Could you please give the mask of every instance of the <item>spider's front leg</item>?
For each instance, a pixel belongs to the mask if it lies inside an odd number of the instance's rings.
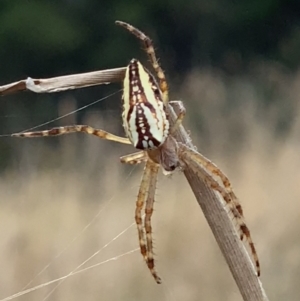
[[[232,186],[227,176],[211,161],[204,156],[197,152],[189,149],[188,147],[184,146],[183,147],[189,152],[189,156],[193,161],[197,162],[206,169],[214,175],[218,177],[221,181],[225,189],[229,195],[235,205],[236,208],[241,216],[243,216],[243,211],[241,206],[236,195],[235,194],[232,188]]]
[[[12,134],[12,137],[17,137],[28,138],[39,137],[56,136],[80,132],[92,135],[94,135],[100,138],[117,142],[124,144],[131,144],[131,143],[128,138],[126,138],[114,135],[110,133],[100,129],[96,129],[90,126],[86,125],[70,125],[72,126],[68,126],[56,127],[48,130],[28,132],[16,133]]]
[[[186,113],[186,110],[184,106],[182,101],[178,100],[179,101],[170,101],[169,103],[174,109],[175,107],[177,112],[178,111],[179,113],[175,121],[170,130],[170,134],[173,135],[174,133],[179,127],[181,125]]]
[[[123,156],[120,159],[122,163],[133,164],[138,164],[143,161],[147,160],[141,182],[136,204],[135,218],[137,226],[139,239],[140,250],[143,257],[148,267],[156,282],[160,285],[161,280],[156,271],[155,268],[153,253],[152,232],[151,219],[153,212],[153,208],[155,196],[157,178],[159,167],[159,165],[150,159],[146,151],[142,151]],[[145,211],[144,228],[143,226],[142,217],[142,213],[141,212],[146,202]],[[146,233],[146,240],[145,236],[144,229]]]
[[[146,161],[148,157],[146,152],[145,151],[142,151],[134,153],[126,155],[125,155],[121,157],[120,158],[121,163],[136,165],[134,164],[140,164],[142,162]]]
[[[160,285],[161,280],[157,273],[155,269],[153,254],[152,237],[151,217],[153,212],[153,207],[157,176],[159,166],[150,159],[148,159],[145,166],[139,191],[136,203],[135,219],[136,221],[138,232],[140,249],[141,253],[145,260],[148,267],[156,282]],[[144,225],[146,232],[146,241],[145,236],[142,219],[142,215],[141,213],[145,203],[146,200],[145,217]]]
[[[158,284],[162,282],[160,278],[155,270],[154,259],[153,246],[152,231],[151,218],[153,213],[153,209],[155,198],[156,186],[159,167],[160,166],[150,160],[148,160],[150,164],[146,167],[151,169],[150,173],[148,193],[146,202],[145,213],[144,226],[146,234],[147,250],[147,265],[156,281]]]
[[[199,153],[183,144],[179,144],[179,148],[178,153],[179,159],[187,165],[197,174],[202,178],[204,182],[214,190],[220,194],[228,206],[236,221],[238,225],[238,230],[241,241],[245,237],[251,251],[252,257],[256,267],[257,275],[260,276],[260,265],[256,249],[251,236],[250,231],[248,227],[245,222],[240,203],[233,191],[229,180],[219,168],[208,159]],[[219,183],[212,175],[216,175],[219,176],[222,182],[223,186],[222,187]]]

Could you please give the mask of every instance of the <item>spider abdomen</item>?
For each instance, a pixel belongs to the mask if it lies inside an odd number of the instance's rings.
[[[124,81],[123,104],[123,112],[122,116],[124,129],[128,137],[135,148],[144,150],[157,148],[164,143],[169,133],[169,122],[167,118],[164,105],[162,99],[161,93],[155,80],[151,73],[143,67],[141,63],[135,59],[132,59],[127,67]]]

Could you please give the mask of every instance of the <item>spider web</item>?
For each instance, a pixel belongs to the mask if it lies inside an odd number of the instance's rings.
[[[89,266],[86,266],[90,261],[126,233],[129,229],[134,228],[135,224],[134,222],[125,228],[114,237],[106,243],[80,264],[69,273],[65,275],[44,283],[37,285],[31,287],[32,283],[45,273],[63,254],[71,250],[76,241],[80,239],[96,222],[101,216],[105,214],[105,209],[107,209],[112,202],[116,200],[117,193],[114,193],[113,196],[106,201],[104,203],[91,221],[86,224],[65,247],[46,264],[19,292],[2,299],[0,301],[8,300],[12,300],[19,297],[53,284],[57,284],[55,286],[42,300],[47,300],[65,280],[71,277],[116,260],[120,260],[122,257],[127,256],[139,250],[139,248],[132,249],[126,252],[121,253],[118,255],[96,263]],[[27,129],[21,132],[30,131],[52,123],[83,110],[120,92],[120,90],[107,96],[97,100],[89,104],[72,111],[59,117]],[[123,183],[120,183],[123,189],[130,179],[135,168],[131,168],[124,179]],[[2,134],[0,137],[7,137],[11,134]]]
[[[65,295],[70,287],[77,289],[81,287],[86,292],[100,292],[111,283],[112,288],[107,289],[110,299],[119,299],[118,293],[113,286],[125,285],[119,289],[122,297],[136,279],[146,279],[149,289],[145,290],[145,285],[135,287],[135,293],[143,292],[144,297],[160,298],[164,297],[169,300],[180,300],[180,295],[174,289],[177,280],[183,278],[179,273],[177,277],[174,271],[180,270],[173,261],[177,250],[169,257],[161,257],[161,250],[165,249],[168,255],[168,241],[175,251],[179,246],[187,243],[183,240],[177,240],[179,221],[178,217],[183,213],[182,221],[185,221],[184,209],[177,210],[180,204],[188,210],[198,215],[198,210],[189,210],[182,198],[191,199],[182,187],[182,183],[176,185],[174,175],[172,181],[162,175],[158,182],[158,188],[162,187],[165,194],[161,195],[160,188],[156,194],[153,230],[155,258],[158,272],[163,280],[163,284],[159,286],[155,283],[142,259],[138,247],[138,241],[134,219],[134,213],[136,197],[139,186],[143,164],[134,168],[123,166],[118,162],[118,157],[113,154],[111,161],[102,156],[108,149],[101,149],[97,156],[99,162],[105,162],[102,169],[97,170],[98,175],[92,184],[88,181],[79,182],[86,176],[84,173],[77,175],[73,186],[77,188],[76,193],[72,192],[73,187],[68,184],[70,174],[60,175],[54,174],[54,183],[59,183],[58,188],[54,184],[48,188],[49,177],[43,183],[43,175],[39,170],[36,178],[41,178],[40,182],[34,182],[43,185],[40,189],[44,189],[42,197],[30,205],[30,199],[22,200],[22,191],[16,191],[20,196],[15,202],[14,207],[19,209],[19,217],[26,219],[26,212],[29,220],[31,215],[26,210],[37,210],[34,205],[41,203],[38,208],[42,211],[50,210],[49,214],[43,212],[42,223],[39,219],[31,221],[34,225],[26,230],[32,232],[31,236],[35,236],[37,227],[47,235],[52,218],[54,228],[46,246],[50,247],[48,254],[43,249],[44,258],[40,259],[38,253],[33,250],[31,257],[38,257],[28,263],[29,267],[24,268],[25,278],[22,274],[21,280],[16,283],[21,287],[16,293],[12,292],[1,297],[0,301],[26,298],[30,295],[30,299],[47,300],[57,298],[70,299]],[[63,215],[66,221],[62,226],[72,228],[72,221],[79,217],[75,216],[68,224],[68,215],[75,215],[81,210],[88,217],[66,234],[55,226],[55,219]],[[25,130],[30,131],[52,123],[93,105],[119,92],[120,91],[56,118]],[[95,203],[87,212],[80,207],[76,212],[69,213],[68,201],[64,201],[64,193],[69,197],[69,202],[75,205],[84,202],[89,203],[91,197]],[[102,193],[101,189],[93,192],[102,194],[98,197],[83,191],[91,188],[97,181],[104,187],[109,186]],[[89,137],[89,141],[106,146],[108,142]],[[39,142],[48,138],[39,139],[24,139],[21,143]],[[27,258],[26,252],[21,259],[16,259],[16,265],[25,263]],[[29,177],[20,182],[23,187],[33,179]],[[54,210],[47,205],[52,202],[58,202]],[[109,172],[111,177],[100,177],[104,172]],[[80,255],[81,247],[86,244],[91,247],[85,248]],[[55,210],[67,213],[56,216]],[[33,185],[28,188],[29,192],[37,188]],[[37,243],[35,248],[45,248]],[[50,198],[46,195],[50,193],[54,193]],[[66,141],[64,137],[60,137],[61,141]],[[34,207],[28,209],[22,210],[28,206]],[[63,142],[70,145],[72,141]],[[191,254],[185,249],[185,254]],[[112,262],[118,262],[116,267]],[[161,212],[163,205],[166,209]],[[55,245],[51,247],[51,240]],[[119,179],[114,181],[114,176]],[[39,232],[36,237],[41,237]],[[11,135],[0,135],[4,137]],[[58,235],[61,231],[62,237]],[[195,202],[191,203],[196,206]]]

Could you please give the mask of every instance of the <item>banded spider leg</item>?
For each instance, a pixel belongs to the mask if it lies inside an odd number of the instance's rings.
[[[260,276],[260,265],[256,249],[251,236],[250,231],[248,227],[245,222],[241,205],[233,190],[230,182],[226,175],[211,161],[201,154],[183,144],[179,144],[179,148],[178,155],[180,159],[185,164],[190,166],[194,172],[200,176],[206,183],[209,186],[215,191],[219,193],[226,203],[237,224],[238,232],[242,241],[244,237],[249,246],[254,263],[256,268],[257,276]],[[221,180],[223,187],[219,183],[212,175],[217,177]]]
[[[157,274],[154,267],[153,251],[152,250],[152,233],[151,219],[153,211],[154,198],[155,194],[157,177],[159,165],[149,159],[145,150],[128,155],[122,156],[120,159],[122,163],[133,164],[138,164],[146,160],[146,162],[140,186],[136,203],[135,218],[138,230],[140,249],[149,269],[157,283],[161,283],[161,279]],[[56,136],[80,132],[96,136],[100,138],[126,144],[132,144],[128,138],[117,136],[100,129],[96,129],[90,126],[84,125],[73,125],[71,126],[56,127],[48,130],[17,133],[11,135],[14,137],[20,137],[27,138]],[[142,211],[145,205],[145,214],[144,225],[142,219]],[[144,228],[146,232],[146,240],[145,237]]]
[[[233,216],[234,220],[237,224],[237,230],[242,241],[245,239],[250,249],[252,257],[256,270],[258,276],[260,276],[260,265],[256,249],[251,236],[250,231],[245,221],[241,204],[240,203],[232,188],[231,184],[227,176],[212,162],[200,153],[181,143],[178,146],[178,150],[177,154],[182,166],[189,165],[193,170],[197,174],[205,181],[207,185],[220,194],[224,200]],[[173,101],[169,103],[175,110],[179,112],[179,117],[185,110],[181,101]],[[175,124],[180,125],[182,118],[181,119],[177,117]],[[220,180],[223,186],[219,185]]]

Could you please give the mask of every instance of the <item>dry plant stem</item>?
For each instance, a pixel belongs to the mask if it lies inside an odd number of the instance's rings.
[[[199,204],[211,229],[222,252],[244,300],[247,301],[267,301],[268,299],[264,291],[260,280],[256,275],[255,271],[248,254],[243,244],[239,238],[230,217],[226,211],[222,201],[216,193],[210,188],[187,166],[184,171],[186,177]],[[4,95],[20,91],[27,90],[40,93],[48,93],[80,88],[114,82],[122,81],[125,73],[125,68],[118,68],[87,73],[58,77],[54,78],[29,81],[25,80],[10,84],[0,87],[0,95]],[[192,148],[194,147],[189,136],[182,126],[175,132],[175,136],[178,141]],[[168,104],[168,110],[170,115],[171,125],[175,123],[176,115],[172,107]],[[174,105],[176,110],[176,102]],[[201,282],[198,287],[201,287]]]
[[[184,171],[186,177],[210,227],[222,252],[240,291],[242,296],[245,301],[267,301],[268,299],[265,293],[260,280],[257,276],[249,256],[243,244],[238,236],[235,228],[230,218],[222,201],[216,193],[202,181],[202,179],[192,171],[192,169],[187,166]],[[183,143],[191,148],[194,148],[191,140],[184,128],[181,126],[175,133],[176,141]],[[180,109],[173,104],[176,114],[170,105],[169,108],[170,119],[173,124]]]
[[[119,82],[123,80],[125,73],[125,68],[117,68],[113,69],[109,69],[85,73],[75,74],[50,78],[46,79],[37,79],[27,78],[27,79],[1,86],[0,87],[0,96],[2,96],[18,92],[27,90],[32,91],[38,93],[49,93],[75,89],[98,85],[103,84],[108,84],[114,82]]]

